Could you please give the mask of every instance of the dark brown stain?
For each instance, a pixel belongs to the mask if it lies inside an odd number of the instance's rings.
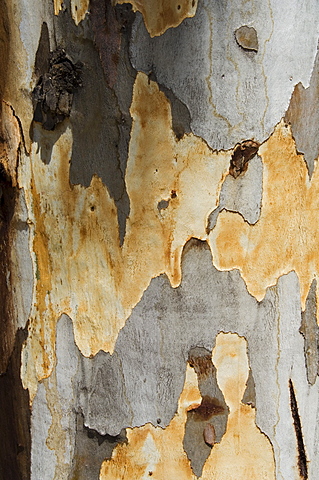
[[[21,348],[22,344],[26,337],[26,330],[18,330],[15,340],[14,348],[6,372],[0,376],[0,431],[1,435],[0,462],[0,478],[8,480],[29,480],[30,476],[31,450],[30,417],[29,398],[28,391],[23,389],[20,378],[20,370]]]
[[[258,51],[258,39],[256,30],[252,27],[247,27],[249,26],[245,25],[240,27],[235,31],[235,37],[238,44],[241,47],[245,50],[256,52]]]
[[[92,24],[95,44],[99,53],[100,59],[108,87],[113,87],[117,78],[117,69],[119,58],[120,44],[121,46],[120,26],[116,18],[115,9],[110,0],[92,0],[90,7],[90,17]]]
[[[223,405],[215,398],[205,395],[202,399],[201,405],[195,409],[191,410],[190,412],[193,416],[195,421],[209,420],[212,416],[216,415],[220,415],[225,413],[225,409]]]
[[[190,353],[189,357],[189,361],[190,365],[194,367],[195,371],[199,377],[201,380],[202,378],[203,377],[207,377],[211,375],[213,371],[214,367],[211,360],[211,354],[209,354],[202,356],[198,356],[194,351]]]
[[[172,199],[177,197],[177,195],[176,190],[172,190],[171,193],[171,197]]]
[[[107,85],[112,88],[116,83],[121,44],[123,35],[130,33],[132,22],[135,16],[130,5],[119,5],[115,7],[110,0],[92,0],[90,4],[90,17],[92,24],[95,44],[99,53],[100,58]]]
[[[229,174],[236,178],[242,173],[246,172],[248,167],[248,162],[254,157],[257,152],[259,147],[258,143],[252,140],[247,140],[236,146],[232,155],[230,163]]]
[[[307,460],[303,438],[302,429],[298,408],[297,400],[295,394],[293,383],[291,379],[289,379],[290,403],[291,412],[292,414],[295,431],[297,441],[298,451],[298,464],[299,472],[301,479],[306,480],[308,479],[308,473]]]
[[[43,128],[47,130],[54,130],[56,125],[61,122],[66,118],[70,116],[74,92],[82,86],[81,73],[82,65],[78,62],[75,64],[68,58],[63,48],[59,47],[50,54],[48,71],[42,74],[32,94],[35,107],[33,120],[42,124]],[[45,42],[47,29],[43,27],[38,50],[36,56],[38,62],[37,71],[45,67],[46,63],[42,53],[46,51]]]

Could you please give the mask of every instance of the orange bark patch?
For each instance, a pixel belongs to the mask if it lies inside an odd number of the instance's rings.
[[[134,11],[139,11],[143,16],[146,27],[151,37],[162,35],[169,27],[176,27],[186,18],[193,17],[196,12],[198,0],[117,0],[117,4],[131,3]]]
[[[273,134],[259,149],[264,166],[262,209],[259,221],[254,225],[247,224],[240,215],[225,211],[220,214],[215,228],[211,233],[209,239],[216,267],[221,270],[239,269],[250,293],[261,301],[265,295],[267,287],[275,284],[280,276],[294,270],[298,275],[300,283],[302,307],[304,310],[306,299],[312,280],[319,272],[318,244],[319,240],[318,218],[319,208],[319,169],[315,168],[312,180],[309,181],[307,167],[302,155],[297,154],[290,128],[281,122],[276,128]]]
[[[58,15],[60,10],[62,9],[63,1],[64,0],[54,0],[54,11],[55,15]]]

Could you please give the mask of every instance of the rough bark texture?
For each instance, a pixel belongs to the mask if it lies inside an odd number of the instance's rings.
[[[0,7],[0,333],[0,479],[12,480],[141,480],[146,478],[196,480],[317,480],[319,468],[319,356],[318,297],[319,253],[318,84],[319,3],[315,0],[302,4],[294,0],[247,1],[173,0],[44,0],[2,0]]]

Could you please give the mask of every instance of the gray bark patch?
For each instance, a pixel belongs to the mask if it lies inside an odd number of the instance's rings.
[[[308,168],[309,175],[311,178],[314,168],[314,161],[318,158],[319,152],[319,113],[318,106],[319,84],[319,53],[317,53],[309,87],[305,89],[302,83],[298,83],[294,90],[291,98],[289,107],[285,116],[285,120],[291,124],[292,132],[296,142],[296,146],[298,151],[303,154]]]
[[[207,227],[207,234],[215,227],[218,215],[223,209],[239,213],[250,224],[255,224],[259,219],[261,211],[263,186],[263,164],[260,156],[256,156],[249,162],[249,166],[246,172],[236,178],[230,175],[227,176],[223,184],[219,198],[219,205],[209,216]]]
[[[317,283],[315,278],[312,283],[307,297],[305,310],[302,314],[302,319],[300,331],[304,338],[304,350],[308,381],[312,386],[316,381],[317,376],[319,373],[319,329],[317,321],[317,306],[316,291]]]
[[[190,350],[189,357],[189,363],[194,366],[195,371],[198,376],[199,387],[202,397],[202,403],[198,408],[188,412],[183,445],[189,459],[195,475],[200,476],[205,462],[210,453],[212,447],[207,444],[208,437],[205,431],[210,433],[210,440],[213,432],[213,443],[220,441],[225,432],[229,412],[222,393],[218,386],[216,378],[216,370],[211,359],[211,352],[201,347],[196,347]]]
[[[298,3],[285,0],[280,5],[280,10],[275,0],[266,3],[260,0],[254,3],[254,8],[250,8],[245,0],[234,3],[223,0],[213,3],[209,0],[199,1],[195,17],[185,20],[176,28],[168,29],[162,36],[150,38],[141,15],[137,13],[132,32],[131,53],[132,63],[136,69],[147,73],[154,72],[159,83],[172,91],[175,96],[186,105],[190,113],[192,132],[206,140],[210,147],[218,150],[228,148],[251,137],[261,144],[271,134],[275,126],[285,114],[295,84],[301,81],[305,84],[309,82],[317,45],[317,27],[313,20],[317,14],[315,2],[301,13]],[[239,48],[234,33],[238,26],[253,25],[258,35],[258,51],[253,50],[256,46],[256,39],[252,39],[252,33],[246,40],[242,39],[242,45],[253,49]],[[289,20],[294,28],[283,31],[282,15],[283,11],[289,11]],[[294,52],[294,55],[284,55],[285,51]]]
[[[298,406],[293,383],[290,378],[289,382],[290,400],[290,404],[296,436],[298,448],[298,464],[300,476],[302,480],[308,480],[308,473],[307,460],[303,438],[302,429],[298,408]]]
[[[185,133],[191,133],[191,120],[190,113],[186,105],[174,94],[172,90],[166,87],[158,82],[154,71],[150,71],[149,76],[150,80],[155,81],[158,85],[159,89],[163,92],[168,99],[170,103],[171,107],[172,123],[172,128],[174,132],[177,139],[181,139]]]
[[[98,479],[102,462],[107,458],[111,458],[112,452],[118,443],[123,443],[126,439],[124,429],[118,436],[102,435],[95,431],[90,429],[84,425],[83,417],[82,413],[78,413],[76,419],[75,451],[72,466],[68,480],[79,480]]]
[[[117,206],[120,240],[124,240],[126,220],[130,210],[130,206],[125,184],[125,173],[132,120],[129,111],[136,71],[132,68],[128,55],[128,43],[134,14],[125,5],[114,7],[108,2],[95,0],[92,4],[92,12],[77,27],[71,17],[69,1],[65,2],[65,8],[54,19],[54,37],[58,45],[67,52],[72,52],[72,65],[82,64],[81,77],[82,87],[71,92],[72,100],[72,108],[68,114],[73,137],[73,144],[70,168],[70,183],[75,184],[89,185],[94,174],[98,175],[107,187]],[[43,116],[43,102],[47,103],[47,95],[44,90],[45,75],[52,77],[51,72],[53,64],[39,83],[35,95],[36,108],[35,119],[43,123],[34,122],[31,132],[32,140],[38,143],[42,160],[46,163],[50,163],[53,146],[66,127],[66,121],[42,126],[46,121]],[[36,58],[36,71],[41,74],[50,62],[44,58],[49,53],[47,27],[43,26]],[[112,26],[112,48],[116,50],[116,55],[111,55],[108,43],[110,36],[103,37],[103,27],[106,21]],[[60,110],[60,101],[54,105]],[[57,121],[62,118],[58,112]],[[51,106],[52,95],[48,100]],[[71,99],[70,95],[62,101]],[[53,131],[44,130],[53,127]]]

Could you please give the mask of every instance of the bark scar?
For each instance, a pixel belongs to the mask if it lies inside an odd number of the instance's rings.
[[[231,158],[229,172],[234,178],[237,178],[242,172],[246,172],[248,166],[248,162],[254,157],[257,152],[260,144],[252,140],[247,140],[235,146],[234,151]]]
[[[298,410],[298,406],[294,389],[293,383],[291,379],[289,379],[290,401],[290,406],[292,414],[293,420],[296,436],[298,448],[298,464],[300,476],[303,480],[308,480],[308,475],[307,460],[303,438],[302,429],[300,418]]]

